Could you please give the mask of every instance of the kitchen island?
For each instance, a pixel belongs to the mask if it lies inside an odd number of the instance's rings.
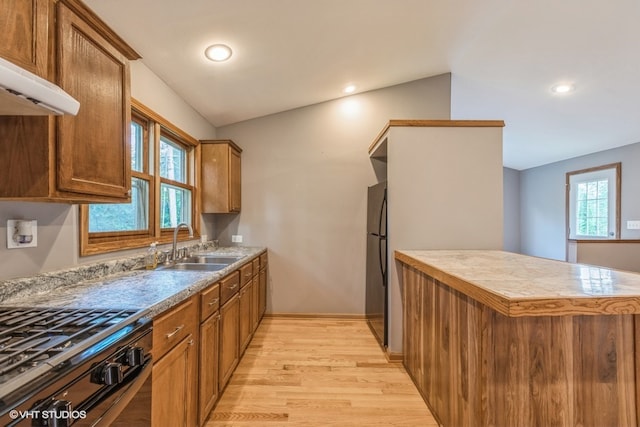
[[[640,339],[640,275],[587,265],[574,264],[531,257],[500,251],[466,250],[395,251],[401,276],[403,293],[403,345],[404,363],[414,382],[443,426],[637,426],[639,422],[640,346],[636,347],[636,341]]]

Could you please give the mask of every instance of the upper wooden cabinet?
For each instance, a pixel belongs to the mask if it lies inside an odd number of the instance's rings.
[[[78,116],[0,116],[0,138],[3,142],[3,154],[0,158],[0,198],[70,202],[125,202],[130,200],[131,178],[130,143],[130,85],[129,60],[140,57],[78,0],[58,0],[55,7],[56,39],[54,54],[56,75],[55,82],[81,103]],[[38,5],[40,1],[21,1]]]
[[[58,55],[57,60],[58,78],[60,86],[80,102],[81,106],[78,116],[63,116],[58,119],[58,189],[64,191],[127,199],[131,185],[130,128],[130,87],[129,64],[127,58],[86,22],[62,3],[58,3],[57,12]]]
[[[0,26],[1,30],[0,35],[0,56],[46,79],[49,78],[48,60],[49,56],[49,25],[52,7],[52,0],[0,0]]]
[[[238,213],[241,209],[241,150],[232,140],[203,140],[201,144],[201,177],[202,213]]]

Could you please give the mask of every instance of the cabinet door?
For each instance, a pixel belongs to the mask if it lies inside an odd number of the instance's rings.
[[[130,118],[129,71],[128,60],[107,40],[63,4],[57,3],[57,25],[58,35],[57,66],[59,85],[81,103],[78,116],[63,116],[58,118],[57,140],[58,170],[57,186],[60,191],[111,197],[121,200],[127,200],[130,194],[131,180],[129,129]]]
[[[152,371],[152,426],[186,426],[191,427],[196,425],[196,412],[197,402],[195,394],[195,384],[197,364],[193,336],[190,335],[184,339],[155,364]]]
[[[229,203],[231,212],[240,212],[241,208],[241,153],[230,146],[229,159],[230,164],[229,191]]]
[[[215,313],[203,322],[200,327],[200,339],[199,380],[199,425],[203,425],[212,409],[218,399],[218,370],[220,313]]]
[[[241,205],[241,149],[230,140],[202,140],[201,145],[201,207],[203,213],[240,213]]]
[[[48,75],[48,45],[49,17],[51,5],[50,0],[0,0],[0,30],[0,56],[46,79]]]
[[[252,295],[252,283],[243,287],[240,291],[240,315],[239,324],[240,346],[240,355],[244,352],[251,338],[252,326],[251,309],[252,303],[251,299]]]
[[[239,317],[240,313],[239,298],[236,293],[221,309],[220,329],[219,382],[219,393],[223,390],[226,385],[239,361]]]
[[[267,282],[267,270],[268,269],[264,268],[260,270],[259,285],[260,286],[259,293],[259,316],[260,320],[263,317],[266,310],[266,304]]]
[[[260,319],[260,291],[259,274],[256,274],[253,279],[252,290],[252,299],[251,297],[252,305],[251,309],[252,329],[253,333],[257,329]]]

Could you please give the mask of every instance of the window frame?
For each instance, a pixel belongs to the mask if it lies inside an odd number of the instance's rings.
[[[189,184],[195,182],[195,153],[190,153],[187,150],[186,169],[186,177],[187,183],[184,183],[161,177],[160,172],[160,158],[156,155],[157,163],[157,179],[156,194],[157,202],[156,207],[158,207],[161,200],[161,184],[168,184],[172,186],[190,190],[191,192],[191,207],[192,225],[195,221],[196,199],[196,189],[195,185]],[[189,149],[180,138],[165,128],[161,128],[159,132],[155,149],[159,150],[160,142],[160,137],[164,136],[168,140],[177,145],[188,150]],[[156,217],[157,222],[157,226],[160,236],[172,239],[175,227],[169,228],[162,228],[160,220],[160,211]],[[188,235],[188,231],[184,229],[180,229],[179,234]],[[194,227],[194,237],[196,232]]]
[[[620,162],[574,171],[566,172],[566,216],[565,220],[566,224],[566,235],[568,241],[610,241],[621,240],[621,162]],[[610,215],[614,215],[614,230],[615,236],[598,237],[580,236],[572,237],[570,228],[572,223],[571,218],[576,213],[572,211],[571,188],[571,180],[578,175],[590,174],[607,170],[612,170],[615,180],[613,187],[615,194],[615,200],[613,208],[610,212]]]
[[[175,228],[160,228],[160,182],[191,190],[191,223],[194,233],[194,239],[199,238],[200,222],[199,191],[198,192],[200,150],[199,141],[189,135],[138,101],[132,98],[131,103],[131,114],[132,120],[143,125],[143,172],[131,170],[131,176],[149,182],[148,226],[146,230],[125,231],[89,232],[89,205],[83,204],[79,206],[80,250],[80,256],[86,256],[128,249],[146,247],[153,242],[168,243],[172,241]],[[160,177],[160,159],[158,155],[161,135],[186,150],[186,183],[177,182]],[[189,240],[187,229],[180,229],[178,240]]]

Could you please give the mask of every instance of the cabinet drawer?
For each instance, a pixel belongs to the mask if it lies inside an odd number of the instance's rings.
[[[258,257],[256,257],[252,262],[253,276],[255,276],[259,273],[260,265],[260,258]]]
[[[261,254],[259,258],[260,258],[260,268],[263,269],[267,267],[268,260],[266,251],[265,253]]]
[[[166,353],[190,334],[196,337],[197,313],[197,306],[195,298],[193,297],[173,308],[168,310],[153,320],[153,357],[156,362]]]
[[[241,287],[245,286],[246,284],[250,282],[253,276],[253,264],[250,262],[240,268],[241,282]]]
[[[200,293],[200,321],[202,322],[208,318],[212,314],[218,310],[220,305],[220,285],[216,284],[205,290]]]
[[[227,301],[234,295],[238,292],[239,288],[240,280],[240,275],[239,271],[235,271],[235,272],[228,276],[223,279],[220,283],[220,297],[221,299],[220,304],[223,304]]]

